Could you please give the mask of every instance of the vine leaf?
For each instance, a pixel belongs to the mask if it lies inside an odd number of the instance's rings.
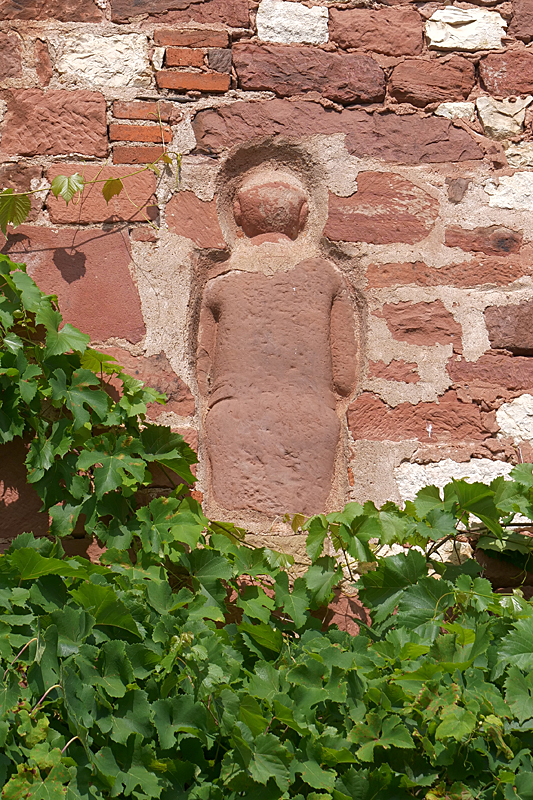
[[[9,188],[3,191],[0,195],[0,228],[5,237],[7,234],[7,226],[11,224],[16,227],[25,221],[28,216],[31,209],[30,197],[26,194],[14,194],[13,189]]]
[[[105,183],[102,189],[102,193],[108,205],[113,196],[118,196],[122,191],[124,187],[122,180],[119,178],[109,178]]]
[[[51,190],[55,197],[61,196],[65,201],[67,205],[74,197],[77,193],[81,193],[85,185],[85,179],[79,173],[75,173],[71,176],[59,175],[54,178],[51,184]]]

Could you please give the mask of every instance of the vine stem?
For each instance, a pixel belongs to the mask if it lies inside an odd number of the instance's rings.
[[[31,712],[30,716],[32,716],[39,707],[43,702],[49,693],[53,690],[57,688],[61,688],[61,684],[56,684],[47,689],[46,691],[34,707]]]
[[[5,680],[9,670],[18,659],[29,646],[33,641],[38,641],[38,637],[34,637],[26,643],[16,656],[14,660],[8,666],[3,675],[3,680]]]
[[[72,742],[80,738],[76,735],[70,739],[61,751],[61,755],[62,754],[65,752]]]

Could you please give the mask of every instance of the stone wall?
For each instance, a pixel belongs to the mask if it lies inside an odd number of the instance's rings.
[[[168,406],[150,415],[180,431],[200,450],[199,483],[208,512],[243,522],[256,532],[284,529],[275,522],[284,511],[315,511],[313,503],[327,510],[350,499],[399,500],[426,483],[464,474],[483,479],[507,473],[514,462],[533,460],[533,232],[533,0],[445,4],[360,0],[0,0],[0,173],[3,186],[35,190],[30,221],[10,233],[2,251],[25,263],[43,290],[57,293],[65,318],[91,335],[95,346],[110,352],[129,370],[168,394]],[[169,170],[130,177],[124,193],[107,204],[94,187],[80,203],[67,206],[48,191],[54,175],[83,171],[87,178],[125,175],[161,155],[164,145],[183,154],[179,186]],[[12,449],[3,453],[0,474],[1,533],[7,537],[26,521],[31,503],[21,489]],[[221,382],[230,382],[236,406],[216,406],[209,378],[202,391],[198,352],[212,325],[224,328],[225,355],[206,352]],[[216,459],[239,453],[217,498]],[[297,340],[295,365],[279,355]],[[288,216],[281,225],[276,204],[282,194]],[[19,494],[24,502],[24,522],[15,513]],[[300,303],[282,299],[297,288],[297,277]],[[252,487],[241,493],[240,478]]]

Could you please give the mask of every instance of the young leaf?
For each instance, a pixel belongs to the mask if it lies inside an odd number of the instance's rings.
[[[7,234],[7,226],[11,224],[16,227],[25,221],[31,209],[31,203],[28,195],[24,194],[14,194],[13,189],[9,188],[4,190],[0,195],[0,228],[5,237]]]
[[[113,196],[118,196],[122,192],[123,186],[123,181],[119,178],[109,178],[105,183],[102,189],[102,193],[108,205]]]
[[[61,196],[65,201],[67,205],[77,193],[81,193],[85,185],[85,180],[79,173],[75,173],[71,176],[59,175],[54,178],[51,184],[51,190],[55,197]]]

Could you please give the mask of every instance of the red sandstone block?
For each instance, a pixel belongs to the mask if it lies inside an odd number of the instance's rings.
[[[485,312],[485,318],[492,349],[506,349],[513,352],[531,355],[533,351],[533,301],[525,301],[516,305],[500,306],[492,306],[487,308]]]
[[[393,70],[389,85],[391,95],[400,102],[406,102],[421,107],[431,103],[451,101],[460,101],[466,99],[470,93],[475,83],[475,69],[473,64],[468,60],[455,55],[446,62],[435,59],[426,60],[416,59],[406,59]]]
[[[202,50],[184,47],[169,47],[166,51],[166,65],[170,67],[182,66],[195,67],[200,68],[204,66],[204,54]]]
[[[196,48],[209,47],[220,47],[224,48],[228,46],[228,35],[227,31],[221,30],[197,29],[187,29],[175,30],[163,28],[154,30],[154,41],[157,45],[169,47],[175,46]]]
[[[217,73],[194,73],[174,71],[161,71],[156,74],[156,80],[159,87],[183,91],[192,91],[211,92],[215,93],[228,91],[230,84],[230,76],[225,74]]]
[[[24,462],[27,455],[27,447],[20,438],[6,444],[0,445],[0,507],[2,511],[0,515],[0,539],[12,540],[17,536],[27,531],[31,531],[37,536],[43,536],[48,532],[49,524],[48,513],[39,513],[42,503],[33,486],[27,482],[27,470]]]
[[[509,35],[526,42],[530,42],[533,37],[533,0],[513,0],[513,15],[511,23],[508,30]]]
[[[489,255],[502,256],[519,252],[523,238],[522,234],[502,226],[494,225],[487,227],[480,227],[470,230],[452,226],[445,230],[445,244],[450,247],[458,247],[465,251],[482,252]]]
[[[17,36],[0,33],[0,79],[12,78],[21,75],[21,57],[19,44]]]
[[[426,346],[453,343],[455,352],[461,352],[462,328],[455,320],[452,315],[444,306],[440,299],[429,303],[422,302],[418,303],[402,302],[395,304],[385,304],[382,309],[382,314],[392,335],[393,339],[406,342],[410,344]]]
[[[165,215],[168,226],[172,232],[191,239],[200,247],[223,249],[226,245],[218,220],[215,201],[207,202],[199,200],[193,192],[181,191],[174,195],[166,207]]]
[[[469,362],[459,356],[452,358],[448,364],[447,369],[452,381],[475,400],[486,400],[491,403],[498,397],[507,400],[524,392],[533,392],[533,359],[526,357],[514,356],[505,351],[492,350],[485,353],[475,362]]]
[[[155,204],[156,175],[149,171],[144,173],[126,178],[124,182],[125,188],[120,195],[112,197],[108,205],[102,193],[103,182],[86,187],[79,201],[67,203],[60,197],[56,199],[50,191],[47,201],[51,222],[67,224],[84,224],[107,222],[121,220],[142,221],[157,216],[157,208]],[[57,174],[70,175],[80,171],[87,181],[95,180],[104,181],[110,178],[118,178],[124,175],[125,170],[115,167],[94,165],[80,166],[80,164],[61,164],[51,168],[48,173],[50,183]]]
[[[35,68],[39,81],[42,86],[48,86],[53,76],[53,70],[49,52],[48,44],[44,40],[36,39],[34,49]]]
[[[512,95],[525,95],[533,92],[533,53],[529,50],[522,49],[518,50],[512,50],[502,53],[492,53],[480,61],[480,74],[483,86],[489,93],[506,97]]]
[[[149,126],[133,125],[118,123],[111,123],[109,127],[109,137],[111,141],[150,142],[158,143],[164,141],[166,144],[172,140],[172,132],[169,126],[165,125],[163,126],[155,125]]]
[[[145,146],[135,147],[120,145],[113,146],[113,164],[145,164],[154,163],[164,152],[163,147],[151,146],[149,145]]]
[[[418,372],[418,365],[413,362],[406,362],[402,359],[397,360],[393,360],[387,365],[382,361],[375,362],[371,361],[368,366],[368,378],[381,378],[391,381],[398,381],[408,383],[417,383],[420,379]]]
[[[43,173],[42,167],[35,165],[28,165],[19,161],[15,163],[8,163],[0,166],[0,188],[12,188],[16,192],[26,192],[32,189],[32,180],[40,180]],[[42,208],[43,202],[35,195],[30,195],[31,205],[31,210],[27,221],[33,221]]]
[[[111,13],[113,22],[126,22],[134,16],[152,14],[155,21],[173,27],[185,24],[196,23],[211,25],[217,25],[221,23],[225,26],[241,28],[249,28],[249,11],[248,0],[200,0],[200,2],[188,0],[111,0]]]
[[[39,20],[56,19],[62,21],[85,22],[99,22],[103,16],[102,10],[91,0],[46,0],[46,3],[41,0],[3,0],[0,4],[0,20]]]
[[[133,120],[145,120],[154,122],[158,122],[160,117],[162,122],[175,123],[179,121],[182,117],[182,112],[174,103],[163,101],[154,102],[150,101],[115,101],[113,104],[113,114],[115,118]]]
[[[423,20],[417,10],[409,6],[399,8],[382,8],[377,10],[360,8],[346,10],[330,9],[329,26],[331,40],[337,43],[343,48],[358,48],[391,56],[416,55],[422,51],[423,37]]]
[[[430,268],[424,262],[381,264],[374,264],[369,266],[367,272],[368,287],[380,288],[411,284],[423,286],[430,286],[449,285],[461,287],[469,287],[485,285],[492,285],[501,286],[509,284],[526,274],[530,274],[530,267],[519,260],[511,262],[496,258],[480,258],[471,261],[439,268]]]

